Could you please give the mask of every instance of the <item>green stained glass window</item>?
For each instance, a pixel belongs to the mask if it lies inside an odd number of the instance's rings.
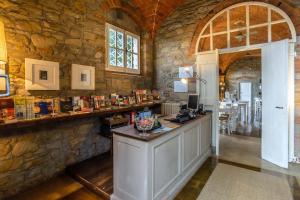
[[[128,68],[132,68],[132,63],[133,65],[132,60],[132,53],[128,52],[127,53],[127,66]]]
[[[116,49],[114,48],[110,48],[109,51],[109,61],[110,65],[115,66],[116,66]]]
[[[124,51],[122,50],[117,50],[117,66],[120,67],[124,67]]]
[[[138,69],[139,67],[138,55],[137,54],[133,54],[133,69]]]
[[[132,38],[133,40],[132,36],[127,35],[127,51],[133,52],[132,51]]]
[[[134,38],[133,39],[133,51],[134,53],[138,53],[138,39]]]
[[[107,56],[108,64],[108,70],[114,70],[122,72],[132,73],[136,73],[135,70],[138,70],[137,73],[139,73],[139,48],[139,37],[133,34],[112,25],[108,25],[108,30],[107,34],[108,40],[107,39],[108,58]]]
[[[117,32],[117,48],[122,49],[124,49],[124,34],[121,32]]]
[[[112,47],[116,47],[116,31],[112,29],[109,29],[109,46]]]

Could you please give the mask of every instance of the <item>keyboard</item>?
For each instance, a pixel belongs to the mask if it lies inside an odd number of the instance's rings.
[[[164,119],[171,122],[179,123],[183,123],[190,120],[189,116],[181,116],[176,118]]]

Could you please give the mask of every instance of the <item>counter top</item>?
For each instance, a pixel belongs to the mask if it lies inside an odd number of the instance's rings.
[[[175,130],[184,126],[191,123],[195,122],[195,121],[205,117],[211,115],[211,113],[207,113],[206,115],[201,115],[197,117],[194,119],[187,121],[184,123],[183,124],[171,122],[164,119],[169,119],[176,116],[173,115],[167,116],[160,118],[159,119],[159,120],[162,125],[163,126],[171,128],[171,130],[168,130],[163,132],[155,133],[155,129],[154,131],[147,132],[147,135],[143,135],[142,132],[141,132],[134,128],[134,125],[130,125],[121,127],[120,128],[112,129],[112,131],[114,134],[130,138],[147,142],[149,142],[157,138]]]

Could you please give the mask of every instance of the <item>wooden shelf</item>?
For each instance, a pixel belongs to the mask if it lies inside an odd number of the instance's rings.
[[[58,123],[79,119],[93,117],[98,117],[105,116],[117,113],[121,113],[126,112],[140,110],[146,107],[150,107],[151,108],[160,106],[161,104],[160,102],[156,102],[154,103],[150,103],[138,104],[133,106],[121,107],[112,107],[108,109],[98,110],[95,111],[90,113],[85,113],[81,112],[74,114],[60,114],[56,116],[53,117],[51,116],[40,118],[28,120],[13,120],[6,123],[0,124],[0,136],[4,134],[4,135],[10,131],[17,129],[24,128],[28,128],[38,126],[42,126],[50,124],[53,125],[53,123]]]

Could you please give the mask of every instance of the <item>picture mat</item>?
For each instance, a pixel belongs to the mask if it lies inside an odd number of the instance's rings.
[[[184,93],[188,92],[188,84],[183,83],[180,81],[174,81],[174,92],[177,93]]]
[[[187,66],[183,67],[179,67],[179,78],[192,78],[193,76],[193,66]]]
[[[95,67],[76,64],[72,64],[72,81],[71,86],[73,90],[95,90]]]

